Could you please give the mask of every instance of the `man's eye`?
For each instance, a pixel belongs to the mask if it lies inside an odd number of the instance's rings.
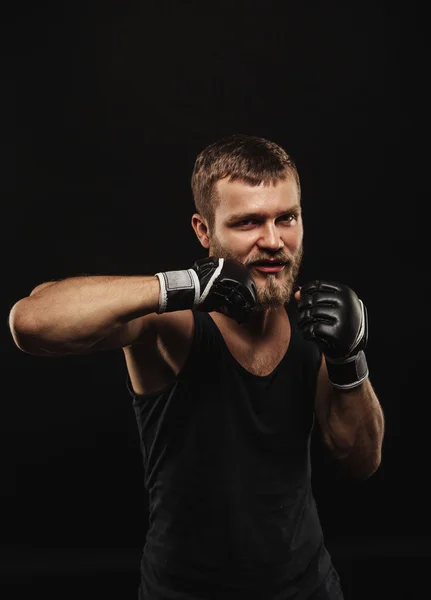
[[[248,219],[237,223],[236,227],[242,227],[252,225],[259,223],[260,222],[253,219]],[[296,214],[292,213],[279,217],[278,221],[289,221],[289,223],[292,219],[296,219],[298,218]]]

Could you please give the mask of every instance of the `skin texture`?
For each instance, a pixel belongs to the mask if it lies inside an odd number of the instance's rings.
[[[216,192],[219,200],[215,212],[215,222],[212,232],[208,226],[206,220],[196,213],[192,217],[192,226],[202,246],[207,249],[210,255],[222,258],[234,258],[251,269],[258,291],[258,301],[261,309],[253,320],[239,327],[246,329],[263,332],[284,316],[284,304],[290,300],[303,257],[303,226],[301,212],[299,191],[293,176],[271,185],[252,186],[241,181],[231,182],[226,178],[216,182]],[[281,272],[272,274],[259,272],[252,263],[257,261],[271,258],[288,263]]]

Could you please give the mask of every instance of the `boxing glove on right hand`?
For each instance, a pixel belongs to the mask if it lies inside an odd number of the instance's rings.
[[[155,273],[160,282],[159,313],[190,309],[208,312],[216,310],[221,312],[240,323],[247,321],[257,303],[257,292],[255,283],[252,275],[248,268],[238,261],[210,256],[196,261],[191,269]]]

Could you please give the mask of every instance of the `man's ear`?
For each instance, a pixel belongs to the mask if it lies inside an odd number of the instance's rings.
[[[209,231],[208,226],[206,220],[197,213],[192,216],[191,222],[192,226],[199,241],[204,248],[208,249],[210,244],[209,237]]]

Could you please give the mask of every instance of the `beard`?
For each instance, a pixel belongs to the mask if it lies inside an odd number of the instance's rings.
[[[273,311],[283,305],[287,304],[291,299],[303,258],[303,245],[302,242],[296,253],[293,257],[288,255],[281,250],[271,255],[267,253],[261,253],[244,263],[246,267],[251,269],[253,264],[258,261],[272,258],[286,263],[284,269],[278,273],[270,274],[261,273],[261,277],[266,279],[265,283],[260,284],[255,280],[257,291],[257,305],[255,310],[258,312],[265,310]],[[210,255],[219,258],[232,259],[242,262],[238,256],[223,247],[215,236],[211,236],[210,248],[209,249]]]

